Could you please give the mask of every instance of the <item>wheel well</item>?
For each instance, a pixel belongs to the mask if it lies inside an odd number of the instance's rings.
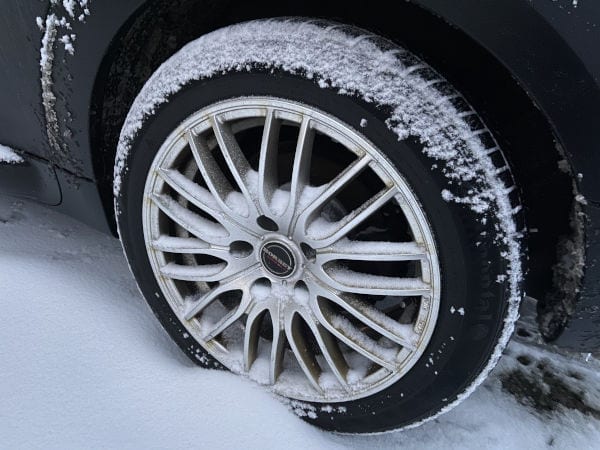
[[[552,267],[557,259],[556,248],[561,236],[570,234],[569,218],[573,203],[572,177],[559,169],[559,162],[563,159],[556,143],[552,130],[545,117],[510,73],[494,56],[472,39],[440,18],[408,2],[394,4],[403,11],[393,14],[381,14],[388,7],[385,1],[375,0],[365,7],[353,8],[342,7],[341,1],[319,2],[314,0],[292,3],[263,0],[255,2],[244,2],[240,0],[153,0],[144,4],[124,26],[114,40],[104,59],[94,87],[90,124],[94,169],[107,215],[112,218],[112,183],[114,159],[121,126],[135,97],[146,81],[159,65],[188,42],[208,32],[226,25],[256,18],[283,16],[319,17],[356,25],[386,37],[411,50],[444,75],[467,99],[484,119],[505,152],[521,191],[525,221],[530,232],[527,236],[529,260],[526,287],[528,294],[541,299],[552,289]]]

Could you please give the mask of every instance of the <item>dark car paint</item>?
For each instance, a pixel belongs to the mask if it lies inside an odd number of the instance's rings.
[[[600,134],[600,2],[563,0],[471,1],[449,2],[442,0],[417,0],[421,4],[460,28],[492,52],[524,87],[536,104],[545,114],[574,171],[578,190],[585,198],[582,208],[587,217],[585,224],[586,248],[585,253],[586,269],[576,308],[567,327],[554,343],[581,351],[596,351],[600,346],[600,222],[600,151],[598,147]]]
[[[571,0],[453,0],[412,0],[455,26],[487,49],[511,72],[546,116],[575,173],[578,191],[587,199],[583,207],[586,214],[586,272],[577,308],[568,327],[558,340],[560,344],[580,350],[594,350],[600,347],[600,266],[597,261],[600,254],[600,152],[595,148],[600,139],[600,59],[597,51],[600,46],[600,3],[590,0],[580,0],[575,8]],[[0,188],[51,204],[97,228],[109,231],[109,224],[96,187],[90,137],[90,113],[93,109],[92,96],[103,61],[113,40],[145,2],[141,0],[121,0],[116,8],[114,2],[94,2],[90,4],[91,13],[84,21],[70,20],[76,38],[74,55],[67,54],[61,45],[55,45],[55,59],[52,80],[60,132],[55,136],[69,152],[62,155],[61,149],[51,148],[46,129],[45,113],[41,100],[39,52],[42,33],[36,26],[36,16],[45,17],[48,10],[64,15],[63,6],[36,1],[11,0],[2,4],[3,13],[0,19],[0,85],[9,87],[0,91],[0,142],[39,157],[30,159],[26,166],[0,166]],[[21,182],[25,176],[34,181],[28,184]]]
[[[44,112],[41,101],[40,72],[39,62],[40,58],[41,35],[36,23],[36,16],[45,17],[48,6],[46,2],[9,0],[2,2],[0,20],[0,143],[43,157],[48,157]]]

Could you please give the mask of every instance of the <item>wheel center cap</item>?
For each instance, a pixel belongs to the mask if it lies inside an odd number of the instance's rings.
[[[293,274],[297,265],[292,250],[284,244],[280,242],[267,242],[262,248],[260,254],[261,261],[266,270],[277,277],[286,278]]]

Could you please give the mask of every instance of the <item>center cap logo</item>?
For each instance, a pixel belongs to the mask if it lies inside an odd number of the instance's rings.
[[[277,242],[272,242],[264,245],[261,251],[261,259],[262,263],[267,270],[278,277],[287,277],[292,274],[295,268],[295,262],[293,254],[285,245]]]

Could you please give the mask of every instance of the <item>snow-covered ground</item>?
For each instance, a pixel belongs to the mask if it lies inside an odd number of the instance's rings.
[[[600,362],[592,356],[561,354],[537,343],[534,331],[525,323],[520,324],[520,340],[514,340],[490,378],[467,400],[451,412],[417,429],[370,437],[342,436],[320,431],[300,420],[271,394],[252,383],[224,372],[206,371],[193,366],[169,340],[143,301],[129,272],[117,240],[35,204],[0,196],[0,299],[2,307],[0,327],[0,448],[287,448],[458,448],[462,449],[501,448],[600,448]]]

